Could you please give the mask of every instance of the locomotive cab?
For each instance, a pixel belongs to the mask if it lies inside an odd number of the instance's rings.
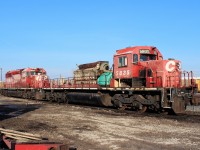
[[[151,81],[153,76],[153,71],[151,67],[149,67],[148,63],[152,61],[156,61],[161,60],[163,59],[162,55],[156,47],[146,46],[138,46],[136,47],[129,47],[124,49],[118,50],[114,56],[114,71],[115,87],[145,87],[150,86],[149,82],[150,82],[154,83]]]
[[[21,82],[24,88],[25,87],[38,88],[42,88],[44,85],[45,83],[47,86],[48,80],[48,76],[47,78],[46,71],[42,68],[27,68],[23,70],[22,73],[22,77]]]

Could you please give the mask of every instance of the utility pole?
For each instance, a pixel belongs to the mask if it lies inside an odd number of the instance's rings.
[[[2,68],[0,68],[1,78],[0,84],[0,88],[4,87],[3,86],[2,75]]]
[[[2,68],[0,68],[1,74],[1,84],[2,82]]]

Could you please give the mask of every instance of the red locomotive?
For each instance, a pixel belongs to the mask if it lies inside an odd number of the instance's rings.
[[[180,87],[181,75],[181,68],[180,61],[174,60],[163,60],[163,58],[161,54],[157,48],[155,47],[145,46],[139,47],[131,47],[120,50],[118,50],[114,57],[114,76],[115,82],[118,86],[127,87],[144,87],[148,88],[155,87]]]
[[[28,68],[24,69],[21,69],[10,71],[6,73],[6,80],[4,85],[4,89],[8,89],[3,91],[6,92],[8,96],[22,97],[25,98],[35,98],[35,89],[49,87],[49,80],[47,74],[46,76],[46,71],[42,68]]]
[[[130,47],[116,51],[114,58],[113,70],[109,70],[109,63],[106,61],[100,61],[92,63],[80,65],[78,69],[74,73],[74,77],[70,78],[62,78],[51,80],[47,78],[46,73],[44,69],[38,68],[34,69],[30,68],[12,71],[6,74],[6,79],[5,88],[1,89],[1,93],[5,95],[22,97],[27,98],[40,99],[52,101],[85,104],[105,106],[113,106],[120,109],[131,108],[143,112],[148,109],[156,111],[161,111],[165,110],[170,111],[172,110],[176,113],[184,112],[186,100],[191,100],[198,86],[194,82],[192,72],[186,73],[181,71],[181,62],[173,59],[163,60],[163,56],[156,47],[148,46],[137,46],[135,47]],[[184,80],[181,80],[183,72]]]
[[[47,78],[46,71],[42,68],[27,68],[25,69],[20,69],[12,71],[10,71],[6,73],[6,77],[5,88],[40,88],[49,87],[48,76]]]

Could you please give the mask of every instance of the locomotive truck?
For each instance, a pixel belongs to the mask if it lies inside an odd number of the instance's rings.
[[[194,95],[197,90],[197,86],[194,81],[192,71],[188,72],[181,70],[181,61],[172,59],[164,60],[162,55],[156,47],[150,46],[135,46],[117,50],[113,57],[113,65],[111,70],[108,61],[99,61],[92,63],[79,65],[78,69],[74,71],[74,76],[67,78],[49,79],[44,69],[40,68],[29,68],[10,71],[6,73],[6,80],[4,86],[1,90],[1,94],[8,96],[12,96],[26,98],[30,99],[45,100],[49,101],[73,103],[110,107],[114,107],[120,109],[133,109],[144,113],[147,109],[159,112],[165,111],[179,113],[184,112],[187,102],[192,100]]]

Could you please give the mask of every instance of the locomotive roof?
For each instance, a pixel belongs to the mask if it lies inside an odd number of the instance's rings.
[[[7,72],[6,75],[10,75],[13,74],[11,75],[19,74],[23,71],[27,71],[40,69],[41,70],[44,72],[47,72],[42,68],[28,68],[30,67],[21,69],[12,70]]]
[[[17,74],[24,70],[25,69],[15,69],[17,70],[12,70],[7,72],[6,74]]]
[[[28,68],[30,67],[26,68],[22,71],[26,71],[37,70],[41,70],[45,72],[46,71],[42,68]]]
[[[108,63],[110,62],[107,61],[98,61],[96,62],[84,64],[82,64],[78,66],[80,70],[81,69],[84,69],[96,67],[97,64]]]
[[[121,49],[116,51],[116,55],[127,53],[138,52],[140,51],[138,50],[144,49],[153,50],[157,50],[155,51],[161,55],[160,51],[155,47],[153,46],[135,46],[133,47],[129,47]]]

